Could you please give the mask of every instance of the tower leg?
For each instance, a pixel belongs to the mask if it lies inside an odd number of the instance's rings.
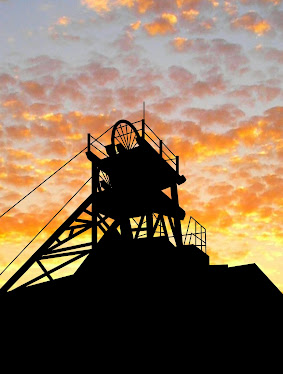
[[[152,238],[153,236],[153,217],[152,213],[147,213],[149,214],[146,214],[147,233],[147,238]]]
[[[123,217],[120,222],[121,234],[123,239],[129,240],[133,239],[132,231],[130,221],[128,217]]]
[[[99,170],[96,166],[94,162],[92,164],[92,249],[95,249],[98,241],[97,232],[97,221],[98,217],[97,202],[97,196],[99,180]]]
[[[176,218],[177,214],[174,218],[174,221],[175,233],[174,233],[176,244],[177,247],[182,246],[182,235],[181,224],[180,219]],[[171,186],[171,197],[177,210],[178,207],[179,209],[178,193],[177,188],[177,184],[175,184]]]

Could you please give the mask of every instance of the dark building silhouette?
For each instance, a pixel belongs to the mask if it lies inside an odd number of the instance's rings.
[[[139,130],[130,122],[121,119],[112,127],[111,144],[105,146],[104,153],[99,146],[103,144],[89,135],[86,155],[92,164],[92,193],[11,278],[1,289],[2,311],[8,315],[11,310],[24,310],[30,317],[34,311],[54,319],[60,314],[65,316],[76,315],[85,318],[99,315],[103,319],[119,315],[125,317],[125,312],[130,319],[154,315],[161,320],[173,315],[177,323],[179,318],[186,318],[191,312],[203,315],[225,309],[229,314],[238,310],[261,311],[268,305],[269,310],[282,311],[282,294],[256,264],[233,267],[226,265],[210,265],[206,247],[206,229],[191,216],[193,230],[183,235],[181,225],[186,213],[178,204],[178,186],[186,181],[185,177],[179,174],[179,160],[147,126],[143,119]],[[53,275],[65,266],[81,258],[85,258],[74,275],[54,280]],[[35,263],[41,268],[42,274],[9,291]],[[91,242],[76,244],[71,242],[89,229],[92,233]],[[45,263],[55,258],[65,260],[59,265],[48,267]]]

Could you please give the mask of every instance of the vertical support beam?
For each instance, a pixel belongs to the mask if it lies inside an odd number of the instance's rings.
[[[121,235],[123,239],[128,240],[132,240],[133,238],[132,230],[130,222],[130,219],[127,217],[122,217],[120,221]]]
[[[168,218],[170,225],[175,241],[176,241],[176,237],[175,228],[172,217],[170,216],[168,216]],[[177,243],[176,244],[177,246]]]
[[[162,156],[162,152],[163,152],[162,148],[163,144],[163,140],[162,142],[161,138],[159,144],[160,152],[161,158]]]
[[[168,240],[169,240],[168,234],[164,218],[163,214],[161,217],[161,221],[163,226],[163,230],[165,235]]]
[[[157,219],[156,217],[156,221],[153,227],[152,236],[154,236],[155,232],[158,232],[156,231],[161,218],[161,214],[158,214]],[[153,220],[153,216],[151,214],[151,216]]]
[[[182,237],[181,224],[180,219],[179,219],[175,216],[174,218],[175,234],[174,234],[177,247],[182,246]],[[176,208],[176,213],[179,206],[178,195],[177,188],[177,184],[175,184],[171,186],[171,197],[174,204]]]
[[[200,225],[201,239],[201,251],[203,251],[203,240],[202,235],[203,231],[203,227]]]
[[[97,203],[97,197],[99,178],[99,170],[95,164],[96,163],[92,162],[92,249],[96,249],[97,239],[98,241],[97,234],[97,224],[98,218]]]
[[[197,235],[196,237],[197,229],[196,224],[197,226],[196,221],[195,219],[195,247],[196,245],[196,241]]]
[[[142,119],[142,138],[145,139],[145,121],[146,120]]]
[[[146,214],[147,233],[147,238],[152,238],[153,236],[153,217],[152,213],[147,213],[149,214]]]
[[[141,230],[142,225],[144,220],[144,216],[145,215],[141,216],[140,221],[138,225],[138,226],[134,239],[137,239]]]

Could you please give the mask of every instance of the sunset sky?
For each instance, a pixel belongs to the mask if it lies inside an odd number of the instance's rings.
[[[227,264],[231,266],[254,263],[283,291],[283,100],[282,80],[283,48],[283,0],[78,0],[34,1],[0,0],[0,215],[86,146],[87,132],[97,137],[118,120],[123,118],[133,122],[142,119],[143,100],[146,104],[146,122],[180,159],[180,173],[186,176],[187,182],[179,187],[180,205],[187,213],[183,225],[184,232],[191,215],[207,228],[207,250],[212,264]],[[0,219],[0,271],[10,262],[90,176],[90,164],[83,152],[62,171]],[[45,239],[91,191],[87,185],[78,198],[59,219],[47,228],[41,239]],[[17,268],[39,246],[37,241],[0,278],[0,287]]]

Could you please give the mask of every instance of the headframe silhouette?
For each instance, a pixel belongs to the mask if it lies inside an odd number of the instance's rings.
[[[148,126],[143,119],[134,123],[123,119],[115,123],[111,128],[111,143],[104,145],[99,139],[94,138],[89,134],[86,154],[92,166],[91,185],[91,193],[81,204],[6,283],[1,290],[1,296],[8,306],[23,300],[26,304],[49,303],[65,309],[66,305],[82,309],[87,308],[93,301],[93,294],[97,303],[130,303],[142,301],[146,304],[163,305],[170,299],[170,307],[189,301],[193,304],[216,299],[218,304],[245,305],[255,308],[267,301],[274,306],[282,305],[282,294],[255,264],[234,267],[210,265],[206,247],[206,229],[195,219],[191,216],[185,235],[181,224],[185,217],[185,212],[179,205],[178,186],[186,182],[185,176],[180,175],[179,159]],[[58,279],[52,277],[55,273],[71,263],[85,258],[74,275]],[[42,271],[41,275],[31,278],[14,290],[10,291],[22,277],[36,263]],[[91,230],[91,238],[88,242],[73,244],[75,239]],[[48,260],[61,259],[64,261],[51,267],[45,265]]]

